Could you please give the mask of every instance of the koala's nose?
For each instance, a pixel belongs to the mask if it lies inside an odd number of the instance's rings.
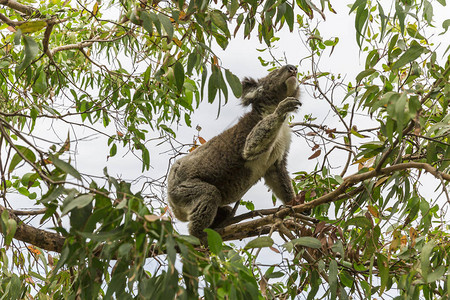
[[[291,65],[286,65],[287,70],[292,73],[295,74],[297,73],[297,68],[295,66]]]

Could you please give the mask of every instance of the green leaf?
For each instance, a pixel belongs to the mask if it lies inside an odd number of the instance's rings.
[[[301,10],[303,10],[310,19],[314,18],[313,17],[313,13],[310,6],[307,2],[308,1],[302,0],[296,0],[297,5],[299,6]]]
[[[372,226],[372,225],[369,219],[363,216],[358,216],[348,220],[345,224],[345,227],[351,226],[351,225],[362,228],[366,229],[370,229]]]
[[[163,26],[167,34],[170,41],[172,41],[173,33],[174,35],[174,29],[172,24],[169,18],[166,16],[162,14],[159,14],[158,17],[159,20]]]
[[[442,35],[445,34],[450,26],[450,19],[445,19],[447,20],[443,21],[442,26],[444,30],[445,31],[441,33],[438,35]]]
[[[284,16],[285,19],[287,24],[288,24],[290,32],[291,31],[293,31],[294,21],[294,14],[293,9],[291,5],[287,4],[286,6],[286,10]]]
[[[312,237],[299,237],[301,238],[294,239],[289,242],[293,244],[293,245],[297,245],[310,248],[317,249],[321,248],[322,246],[321,242],[316,238]]]
[[[185,77],[184,70],[182,64],[178,61],[177,61],[174,66],[174,70],[175,82],[177,88],[179,92],[181,92],[183,85]]]
[[[384,294],[383,293],[389,281],[389,269],[388,260],[386,256],[380,253],[376,253],[377,259],[377,264],[381,281],[380,286],[380,294]]]
[[[366,7],[362,5],[360,6],[359,6],[357,11],[356,13],[355,22],[356,36],[358,45],[361,49],[362,44],[362,40],[364,37],[365,30],[363,29],[368,19],[368,10],[364,8]]]
[[[330,299],[336,299],[336,296],[338,284],[338,266],[336,261],[335,260],[331,260],[329,266],[329,283],[331,292],[331,296]]]
[[[227,25],[227,20],[225,16],[222,12],[217,10],[214,10],[210,12],[210,16],[212,21],[228,38],[230,37],[230,33],[228,28]]]
[[[214,102],[217,92],[217,91],[220,86],[220,76],[218,73],[217,67],[213,66],[213,70],[212,74],[209,79],[208,84],[208,102],[210,103]]]
[[[52,186],[52,188],[44,195],[43,196],[40,201],[37,202],[44,204],[45,204],[53,201],[57,199],[58,197],[64,193],[64,187],[60,185],[56,186]]]
[[[365,6],[367,2],[367,0],[357,0],[352,6],[349,13],[353,12],[356,9],[360,6],[366,7]]]
[[[234,18],[232,17],[234,16],[236,12],[239,7],[239,1],[237,0],[231,0],[228,6],[228,9],[230,18]]]
[[[33,86],[33,91],[39,94],[44,94],[48,89],[47,85],[47,81],[45,72],[40,71],[39,75]]]
[[[207,228],[203,230],[207,233],[207,240],[209,248],[209,250],[213,253],[217,255],[222,251],[223,246],[223,242],[221,236],[215,231],[211,229]]]
[[[434,241],[429,242],[423,246],[420,256],[421,270],[422,277],[424,278],[425,282],[428,282],[428,276],[430,269],[430,257],[432,253],[434,248],[436,245]]]
[[[190,75],[192,74],[192,70],[193,70],[197,62],[197,57],[198,57],[195,51],[191,53],[190,53],[188,57],[187,68],[187,74]]]
[[[17,222],[13,219],[9,219],[9,214],[7,210],[4,210],[1,217],[2,217],[2,223],[4,223],[5,227],[6,228],[2,228],[4,232],[5,234],[6,232],[5,239],[5,243],[8,247],[10,245],[14,237],[15,233],[17,229]]]
[[[285,274],[284,272],[279,271],[271,273],[264,277],[268,278],[266,279],[276,278],[280,278],[284,276]]]
[[[75,208],[79,208],[79,209],[84,207],[91,203],[94,198],[94,194],[83,194],[79,196],[72,199],[69,195],[64,202],[62,207],[61,210],[63,215],[67,214],[70,211]]]
[[[406,13],[401,6],[399,1],[396,1],[395,4],[395,8],[396,12],[395,13],[399,20],[400,29],[401,29],[402,36],[405,30],[405,21]]]
[[[372,74],[377,70],[374,69],[369,69],[365,70],[359,73],[356,77],[356,81],[359,82],[364,78]]]
[[[91,202],[84,206],[85,207],[79,208],[75,207],[70,210],[70,227],[78,231],[85,231],[86,227],[85,226],[89,218],[92,214],[92,210],[93,206]]]
[[[434,272],[428,274],[427,281],[427,283],[432,283],[438,280],[443,279],[443,277],[445,273],[446,269],[445,266],[441,265],[439,265],[435,270]]]
[[[156,14],[152,12],[148,12],[148,15],[151,21],[156,28],[159,35],[161,36],[162,34],[161,28],[161,24],[160,20]]]
[[[32,33],[40,30],[46,26],[46,22],[44,21],[28,21],[18,26],[17,29],[21,29],[22,33]]]
[[[14,45],[20,45],[20,43],[22,36],[22,32],[19,28],[17,31],[17,32],[14,33]]]
[[[153,24],[152,19],[149,14],[149,13],[145,11],[141,11],[140,13],[140,17],[142,21],[142,25],[145,30],[149,33],[152,34],[153,32]]]
[[[350,288],[353,286],[355,279],[355,277],[351,275],[344,271],[344,272],[339,273],[339,278],[341,283],[345,286],[349,288]],[[343,299],[349,299],[347,298],[340,298]],[[351,268],[351,263],[350,266]]]
[[[51,154],[50,153],[49,157],[53,164],[54,165],[59,169],[66,173],[71,175],[76,178],[76,179],[81,180],[81,176],[79,172],[72,166],[68,163],[64,161],[61,160],[55,156]]]
[[[142,155],[142,161],[143,165],[142,172],[146,171],[144,170],[149,170],[150,164],[150,153],[148,149],[143,146],[141,147]]]
[[[23,38],[25,55],[21,63],[17,66],[16,71],[16,73],[19,73],[25,69],[30,65],[32,61],[37,55],[39,51],[39,49],[38,45],[34,39],[28,36],[22,35]]]
[[[413,41],[408,49],[392,66],[392,69],[398,69],[409,63],[413,61],[419,57],[424,53],[426,49],[418,44],[417,42]]]
[[[424,18],[427,22],[430,27],[433,17],[433,7],[431,3],[429,1],[425,0],[423,2],[424,6],[423,7],[423,14]]]
[[[242,85],[238,77],[232,73],[227,69],[225,71],[226,78],[228,83],[232,90],[235,97],[239,99],[242,94]]]
[[[380,43],[384,37],[385,32],[388,19],[385,14],[381,4],[379,2],[378,5],[379,13],[381,26],[380,35]]]
[[[10,174],[22,160],[22,157],[23,156],[28,160],[33,163],[36,161],[36,157],[33,151],[28,148],[19,145],[15,145],[15,146],[19,151],[22,154],[22,156],[16,152],[11,160],[8,171]]]
[[[273,239],[271,237],[265,236],[261,236],[247,243],[247,245],[243,248],[246,249],[259,248],[268,247],[272,246],[274,243]]]
[[[109,156],[112,157],[116,155],[117,151],[117,145],[115,144],[114,143],[111,147]]]
[[[396,101],[395,106],[395,117],[397,121],[397,129],[399,134],[401,134],[403,129],[403,125],[409,120],[406,119],[407,115],[406,113],[407,103],[407,95],[406,93],[402,93],[399,99]]]

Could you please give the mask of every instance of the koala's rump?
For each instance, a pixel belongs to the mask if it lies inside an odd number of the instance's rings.
[[[260,118],[251,114],[247,114],[234,126],[215,137],[186,156],[180,159],[176,163],[176,170],[170,175],[174,180],[169,179],[169,183],[179,184],[182,182],[192,180],[200,180],[216,187],[221,193],[220,205],[225,205],[233,203],[241,199],[241,198],[255,182],[251,169],[246,166],[246,161],[243,159],[242,154],[246,139],[252,128],[256,125]],[[177,199],[172,199],[173,203]]]

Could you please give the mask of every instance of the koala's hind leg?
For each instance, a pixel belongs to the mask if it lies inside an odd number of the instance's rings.
[[[206,234],[203,230],[211,226],[216,216],[219,205],[221,202],[221,195],[218,189],[214,186],[198,179],[194,179],[190,180],[187,180],[174,187],[171,191],[171,198],[178,199],[171,204],[178,210],[185,209],[188,216],[189,226],[188,224],[190,234],[197,237],[204,243],[206,242]]]
[[[209,227],[212,228],[217,228],[222,227],[223,222],[227,220],[228,219],[233,217],[235,213],[235,210],[230,206],[220,206],[222,207],[218,207],[217,213],[215,218],[213,222]]]

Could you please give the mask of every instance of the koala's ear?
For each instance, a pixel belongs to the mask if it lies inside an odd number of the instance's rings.
[[[243,105],[246,106],[250,105],[253,101],[253,100],[256,96],[257,92],[258,83],[255,79],[246,77],[242,80],[241,85],[242,83],[242,93],[241,100]]]

